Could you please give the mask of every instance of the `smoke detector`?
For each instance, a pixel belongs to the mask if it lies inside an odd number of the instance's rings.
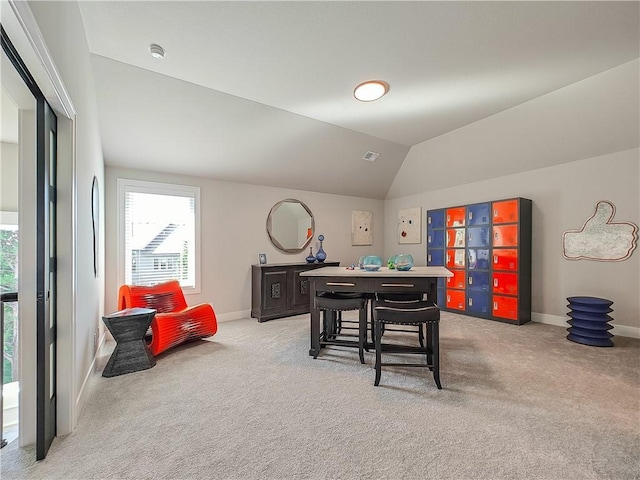
[[[380,154],[376,152],[368,151],[363,155],[363,157],[362,158],[371,162],[373,162],[378,158]]]
[[[157,59],[163,59],[165,55],[165,51],[164,48],[159,45],[155,44],[150,44],[148,48],[149,51],[152,56]]]

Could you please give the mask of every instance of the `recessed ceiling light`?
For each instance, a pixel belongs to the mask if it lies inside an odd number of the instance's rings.
[[[356,99],[365,102],[375,101],[385,95],[389,90],[389,84],[380,80],[373,80],[371,81],[363,82],[356,87],[354,91],[354,95]]]
[[[164,48],[159,45],[155,44],[151,44],[148,48],[149,51],[152,56],[157,59],[163,59],[165,55],[165,51]]]

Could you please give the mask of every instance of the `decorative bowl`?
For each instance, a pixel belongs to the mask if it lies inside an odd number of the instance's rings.
[[[378,256],[366,256],[363,261],[363,266],[364,270],[369,271],[376,271],[380,269],[382,265],[382,259]]]
[[[399,271],[409,271],[414,265],[413,257],[409,254],[399,254],[395,256],[395,268]]]
[[[394,269],[395,267],[395,255],[392,255],[388,258],[387,263],[387,267],[390,269]]]

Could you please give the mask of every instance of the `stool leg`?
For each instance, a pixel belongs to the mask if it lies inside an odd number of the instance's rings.
[[[359,355],[361,364],[365,364],[364,355],[364,351],[365,341],[367,333],[367,310],[365,304],[365,308],[359,310],[359,335],[358,333],[359,341]]]
[[[425,348],[424,341],[423,324],[419,324],[418,326],[419,330],[418,333],[419,339],[419,343],[422,348]]]
[[[431,333],[430,337],[432,338],[433,364],[433,372],[434,380],[436,384],[438,389],[442,389],[439,372],[439,325],[436,321],[436,323],[431,324]]]
[[[374,386],[378,386],[380,381],[381,373],[381,339],[382,335],[381,328],[381,322],[374,319],[375,327],[375,349],[376,353],[375,370],[376,372],[375,377]]]

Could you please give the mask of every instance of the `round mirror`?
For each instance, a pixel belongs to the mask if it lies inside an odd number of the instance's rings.
[[[310,210],[303,202],[293,199],[286,199],[274,205],[268,215],[266,226],[268,235],[273,245],[280,250],[287,253],[298,253],[302,252],[312,239],[314,234],[314,219]]]

